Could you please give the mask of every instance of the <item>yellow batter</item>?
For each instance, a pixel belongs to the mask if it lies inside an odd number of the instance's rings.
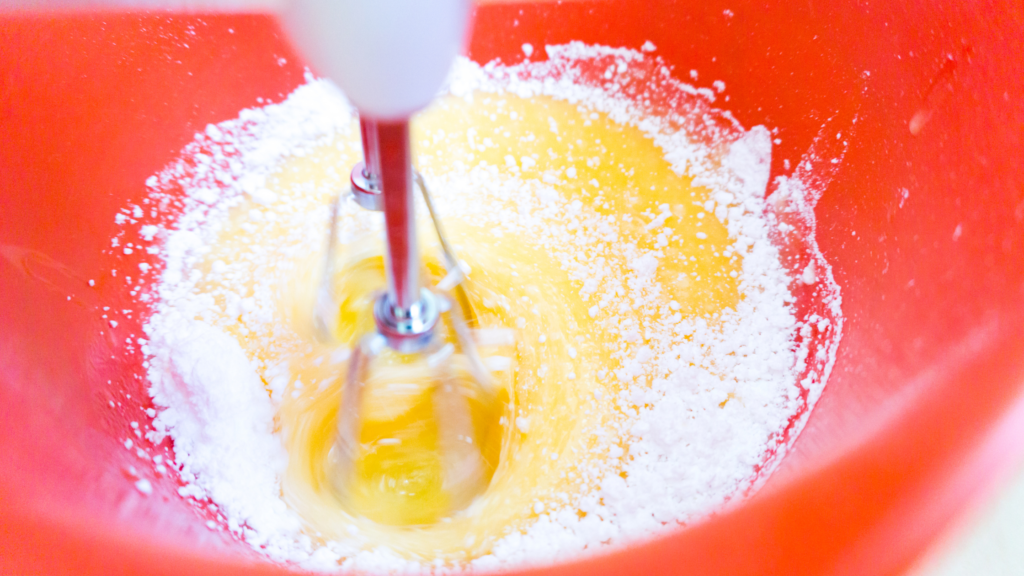
[[[514,329],[516,344],[484,347],[499,391],[497,398],[481,396],[458,364],[455,369],[470,403],[476,437],[491,477],[489,488],[467,510],[451,512],[451,497],[442,488],[433,378],[395,371],[406,360],[387,353],[377,362],[393,364],[391,373],[367,383],[360,439],[363,445],[346,507],[340,505],[326,473],[347,362],[347,347],[329,347],[316,342],[310,329],[313,294],[323,253],[303,251],[254,267],[253,275],[279,279],[274,329],[258,331],[227,318],[222,322],[259,364],[267,385],[286,372],[289,384],[280,398],[278,421],[291,458],[283,487],[286,499],[306,521],[310,536],[320,541],[354,539],[368,546],[383,544],[409,557],[460,562],[487,554],[498,539],[599,481],[601,474],[619,474],[620,442],[613,425],[628,418],[615,406],[617,361],[609,356],[621,337],[598,328],[591,306],[580,297],[580,286],[534,238],[494,234],[492,229],[452,219],[444,221],[448,235],[470,267],[470,297],[481,326]],[[605,116],[553,99],[477,94],[472,99],[444,98],[415,120],[413,142],[418,165],[430,178],[485,163],[498,167],[496,177],[547,180],[565,199],[578,199],[592,213],[617,215],[616,225],[641,248],[662,251],[657,277],[665,307],[681,315],[708,314],[735,305],[739,297],[735,275],[742,263],[731,251],[724,226],[701,208],[709,193],[671,170],[660,149],[636,128],[615,124]],[[355,128],[329,145],[288,161],[266,185],[274,195],[236,207],[199,269],[205,272],[222,262],[236,262],[255,250],[310,241],[308,234],[325,235],[325,228],[298,227],[316,210],[323,212],[361,154]],[[352,233],[340,250],[333,284],[341,306],[337,338],[349,346],[372,329],[371,300],[384,284],[378,216],[356,210],[347,211],[340,226]],[[420,234],[431,285],[443,277],[433,232],[424,218]],[[629,262],[609,258],[611,273],[626,276]],[[631,320],[641,335],[648,319],[637,313]],[[621,318],[631,315],[627,299],[615,303]],[[516,210],[514,198],[494,205],[493,210]],[[232,310],[229,302],[217,302],[221,310]],[[662,224],[648,225],[660,213]]]

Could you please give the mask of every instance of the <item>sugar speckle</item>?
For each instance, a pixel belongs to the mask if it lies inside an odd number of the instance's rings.
[[[525,434],[529,432],[530,422],[529,418],[524,416],[520,416],[515,419],[515,423],[517,428],[520,432]]]
[[[136,489],[141,493],[145,495],[150,495],[153,490],[152,485],[150,481],[145,479],[140,479],[134,483]]]

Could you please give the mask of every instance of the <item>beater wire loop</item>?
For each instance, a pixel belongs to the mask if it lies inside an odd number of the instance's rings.
[[[351,196],[351,192],[342,192],[335,196],[331,205],[329,219],[329,231],[324,260],[314,306],[313,324],[315,337],[323,344],[335,344],[335,330],[338,314],[338,305],[334,297],[332,288],[334,272],[334,268],[341,204]]]
[[[469,401],[456,376],[455,361],[456,347],[450,342],[445,342],[435,331],[426,347],[416,353],[426,356],[427,369],[433,373],[435,383],[431,391],[439,435],[438,439],[444,472],[443,487],[450,496],[452,510],[462,509],[486,488],[485,459],[478,441],[474,440],[474,427]],[[485,402],[497,400],[497,390],[490,372],[480,355],[476,335],[479,323],[467,291],[469,267],[458,258],[445,233],[426,182],[420,173],[414,172],[415,183],[419,187],[441,247],[446,275],[433,290],[441,315],[446,317],[470,377]],[[371,365],[388,343],[379,328],[359,339],[348,361],[336,430],[336,441],[329,454],[330,482],[341,501],[346,503],[351,484],[354,480],[355,463],[362,451],[359,435],[362,424],[361,412],[365,386]],[[330,228],[322,278],[317,295],[314,318],[317,337],[321,342],[335,344],[334,331],[338,316],[338,306],[331,290],[341,204],[351,193],[338,195],[332,203]]]

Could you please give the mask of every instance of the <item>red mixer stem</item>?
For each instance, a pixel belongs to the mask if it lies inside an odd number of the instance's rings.
[[[420,266],[415,229],[414,185],[409,138],[409,121],[375,122],[381,182],[384,200],[385,231],[387,240],[388,294],[390,304],[402,312],[408,311],[420,300],[419,271]],[[368,140],[366,133],[370,122],[363,124],[364,142]],[[369,160],[374,154],[367,154]]]

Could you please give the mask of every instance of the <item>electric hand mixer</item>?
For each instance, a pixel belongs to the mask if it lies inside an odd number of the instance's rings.
[[[331,287],[340,202],[352,198],[360,207],[384,213],[386,290],[376,297],[373,312],[376,330],[354,344],[344,384],[335,445],[328,456],[331,481],[340,500],[345,501],[359,453],[360,412],[364,383],[375,358],[387,347],[436,376],[433,398],[444,472],[443,486],[453,511],[464,507],[487,486],[483,457],[473,439],[473,424],[466,399],[460,395],[451,363],[457,353],[466,365],[479,394],[494,399],[494,384],[477,350],[476,339],[511,340],[510,330],[477,330],[475,316],[465,290],[467,267],[458,260],[442,229],[425,181],[411,166],[409,117],[434,99],[465,35],[469,6],[466,0],[419,1],[312,0],[295,3],[283,19],[293,38],[318,67],[338,83],[359,112],[364,159],[351,171],[351,194],[337,197],[332,207],[328,247],[314,314],[318,338],[329,343],[339,311]],[[442,249],[447,276],[432,290],[422,284],[422,266],[416,234],[415,189],[419,187]]]

